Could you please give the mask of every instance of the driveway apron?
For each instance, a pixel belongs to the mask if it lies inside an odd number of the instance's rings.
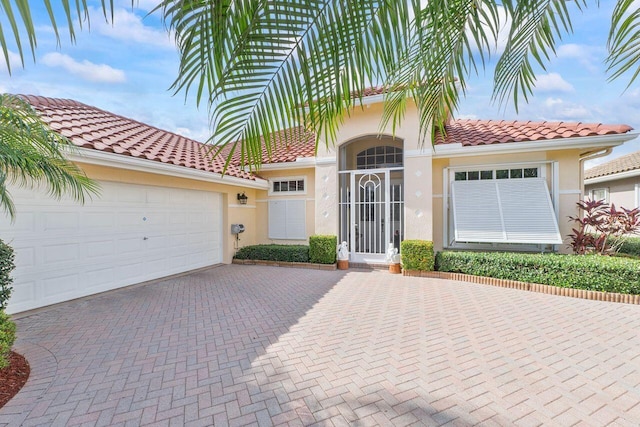
[[[298,425],[340,426],[417,425],[621,425],[640,425],[640,306],[577,299],[461,282],[400,276],[381,271],[325,271],[257,266],[230,265],[56,305],[17,320],[19,338],[14,348],[26,356],[33,371],[24,389],[0,411],[0,425],[21,426],[46,425],[187,425],[191,426]]]

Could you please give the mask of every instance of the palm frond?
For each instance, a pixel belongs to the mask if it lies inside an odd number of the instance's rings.
[[[65,152],[76,148],[71,141],[47,127],[29,104],[20,98],[12,95],[0,94],[0,204],[13,219],[15,210],[6,186],[8,183],[30,188],[43,185],[52,197],[59,199],[65,195],[69,195],[75,200],[84,203],[87,198],[99,193],[99,185],[87,177],[79,167],[65,158]]]
[[[35,6],[35,0],[0,0],[0,13],[5,16],[9,28],[5,29],[0,23],[0,47],[3,52],[7,68],[11,73],[11,66],[6,32],[11,33],[22,64],[24,66],[25,49],[22,42],[23,33],[25,34],[29,44],[29,49],[34,61],[37,44],[37,37],[31,11]],[[58,44],[61,42],[60,32],[55,12],[60,9],[64,10],[64,15],[71,42],[75,42],[76,32],[75,34],[76,23],[81,30],[84,24],[89,25],[88,0],[59,0],[57,5],[52,4],[52,0],[42,0],[42,4],[46,10]],[[113,19],[114,7],[113,0],[107,4],[105,0],[101,0],[102,9],[106,20],[109,11]],[[131,0],[133,5],[136,0]]]
[[[627,88],[632,84],[640,74],[640,10],[633,7],[638,3],[632,0],[620,0],[617,3],[612,15],[612,22],[607,44],[609,54],[606,61],[607,65],[607,71],[611,73],[609,80],[613,80],[619,78],[627,73],[631,73]]]
[[[280,129],[302,124],[329,137],[334,134],[340,119],[353,104],[352,92],[362,89],[365,82],[374,82],[379,79],[385,63],[399,54],[387,45],[376,46],[371,39],[385,36],[397,46],[401,43],[402,35],[406,28],[407,7],[404,1],[353,0],[342,2],[331,0],[285,0],[272,1],[242,0],[223,2],[200,2],[178,3],[167,0],[161,5],[166,21],[175,32],[181,55],[180,77],[174,84],[174,90],[195,91],[199,101],[206,101],[211,109],[211,118],[215,142],[225,144],[242,139],[240,158],[245,164],[254,165],[262,163],[261,137],[263,137],[269,154],[274,142],[272,136]],[[401,21],[400,25],[389,25]]]
[[[567,6],[567,0],[547,0],[515,1],[509,0],[504,2],[505,7],[512,19],[512,23],[507,44],[505,50],[496,66],[494,81],[493,99],[504,105],[505,101],[512,98],[517,112],[521,99],[527,102],[535,86],[535,73],[532,60],[544,70],[551,54],[555,54],[555,44],[566,34],[572,32],[571,15]],[[585,0],[574,0],[573,3],[580,9],[586,6]]]

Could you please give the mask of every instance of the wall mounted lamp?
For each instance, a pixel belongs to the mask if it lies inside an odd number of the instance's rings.
[[[241,205],[246,205],[248,200],[248,196],[246,196],[244,192],[242,193],[238,193],[237,195],[237,199]]]

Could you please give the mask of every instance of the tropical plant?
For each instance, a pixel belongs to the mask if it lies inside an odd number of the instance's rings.
[[[569,236],[571,240],[570,245],[575,254],[581,254],[594,253],[602,255],[609,254],[616,254],[629,236],[640,232],[640,208],[628,209],[622,207],[618,210],[614,204],[609,205],[603,200],[594,200],[589,199],[576,202],[581,214],[575,217],[570,216],[569,220],[576,223],[576,227]]]
[[[16,211],[7,187],[9,183],[21,186],[29,186],[44,185],[52,197],[59,198],[66,194],[83,203],[86,197],[98,192],[98,184],[88,178],[80,168],[65,158],[64,153],[65,149],[73,149],[73,144],[66,138],[50,129],[41,119],[29,103],[14,95],[0,94],[0,206],[14,219]]]
[[[169,29],[174,31],[181,58],[178,76],[173,85],[176,91],[195,92],[198,103],[206,103],[210,109],[213,129],[212,142],[231,143],[229,152],[240,150],[243,161],[251,165],[261,164],[263,142],[269,150],[275,146],[275,131],[303,123],[309,130],[323,134],[327,143],[332,141],[342,120],[362,99],[366,86],[378,85],[384,87],[386,100],[381,129],[389,125],[394,129],[402,120],[409,98],[414,98],[418,110],[423,141],[428,140],[429,131],[442,124],[449,113],[454,111],[467,88],[467,79],[486,66],[489,55],[496,54],[499,35],[506,31],[507,41],[495,68],[493,97],[498,103],[513,102],[516,108],[531,95],[535,84],[535,66],[545,67],[562,37],[572,31],[571,17],[587,6],[586,0],[455,0],[446,2],[413,0],[238,0],[162,0],[157,8]],[[630,74],[629,86],[635,81],[640,71],[640,15],[633,0],[618,0],[612,14],[608,43],[607,65],[612,79]],[[35,29],[28,9],[33,5],[28,0],[0,1],[0,10],[5,12],[22,58],[20,22],[24,24],[32,52],[36,46]],[[87,0],[60,0],[73,41],[75,20],[81,24],[88,20]],[[58,29],[51,0],[44,0],[57,37]],[[101,1],[105,17],[113,16],[113,2]],[[0,27],[0,43],[8,62],[7,43]]]

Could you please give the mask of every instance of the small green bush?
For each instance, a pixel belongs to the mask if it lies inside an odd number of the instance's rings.
[[[640,257],[640,238],[636,237],[628,237],[630,238],[625,238],[619,249],[618,254],[622,254],[629,255],[635,257]]]
[[[0,310],[0,369],[4,368],[8,366],[8,359],[9,353],[15,341],[16,337],[15,333],[16,329],[15,324],[3,310]]]
[[[332,264],[336,262],[337,250],[337,237],[334,235],[314,235],[309,237],[309,258],[311,263],[328,264]]]
[[[570,288],[628,294],[640,294],[640,264],[638,260],[596,255],[572,255],[544,254],[464,252],[445,251],[437,253],[436,266],[437,271],[460,273]]]
[[[309,262],[309,246],[305,245],[288,245],[266,244],[264,245],[260,245],[246,246],[239,249],[234,257],[237,259],[264,260],[270,261],[293,262]]]
[[[11,285],[13,281],[11,277],[11,273],[15,267],[14,262],[14,253],[12,247],[0,240],[0,310],[4,310],[6,307],[12,291]]]
[[[404,270],[434,271],[434,258],[433,243],[432,241],[418,240],[402,240],[400,250],[402,262],[402,266]]]

